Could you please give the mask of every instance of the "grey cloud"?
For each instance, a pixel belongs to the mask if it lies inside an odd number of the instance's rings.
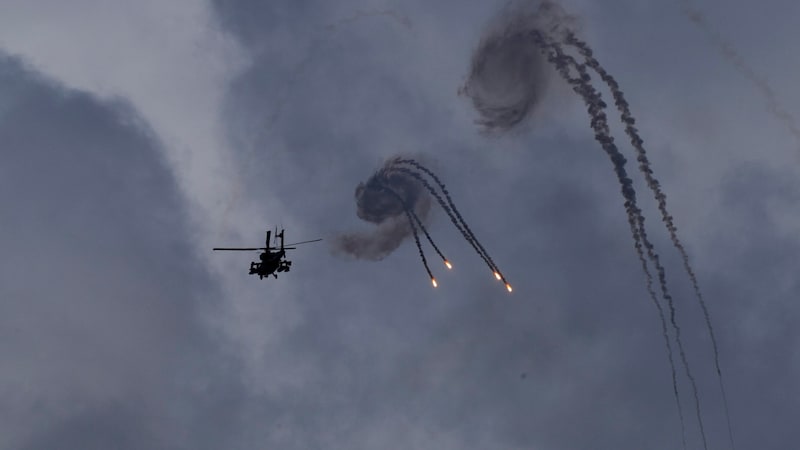
[[[0,268],[0,322],[2,373],[3,448],[172,448],[182,442],[173,435],[186,424],[170,416],[170,408],[194,403],[185,383],[205,376],[181,373],[182,366],[206,352],[224,359],[202,325],[200,318],[214,308],[214,289],[204,268],[195,258],[186,236],[184,208],[171,174],[164,165],[158,143],[124,101],[100,101],[80,92],[65,90],[24,69],[16,58],[2,57],[2,96],[6,102],[0,121],[1,162],[0,208],[3,212],[3,258]]]
[[[318,54],[272,135],[260,137],[262,151],[251,158],[275,176],[255,181],[289,199],[311,227],[334,228],[352,218],[351,187],[383,154],[381,148],[403,146],[407,141],[384,135],[384,128],[404,130],[445,145],[412,149],[434,153],[446,166],[445,178],[483,242],[504,246],[497,256],[517,290],[510,300],[484,277],[483,269],[469,264],[468,249],[453,235],[443,232],[447,220],[433,220],[432,229],[442,249],[453,249],[458,277],[470,280],[461,284],[440,278],[448,294],[430,294],[422,283],[411,246],[402,247],[376,268],[319,261],[306,266],[314,278],[301,289],[303,324],[286,340],[283,350],[309,363],[306,389],[288,392],[281,402],[287,414],[283,427],[298,447],[368,448],[377,435],[394,445],[410,444],[428,429],[442,448],[571,448],[680,447],[680,431],[658,319],[648,300],[626,229],[624,209],[597,143],[583,139],[589,127],[565,131],[550,140],[540,135],[512,137],[531,144],[509,150],[505,140],[476,140],[464,126],[450,123],[451,117],[411,95],[394,96],[393,91],[413,93],[413,82],[396,76],[392,67],[380,67],[371,46],[353,37],[341,34],[342,43]],[[687,351],[697,377],[711,448],[723,446],[727,438],[707,334],[668,236],[659,225],[650,236],[663,255],[684,329]],[[237,118],[269,117],[270,105],[247,100],[269,97],[285,83],[286,68],[276,68],[262,55],[234,88],[229,104]],[[747,394],[730,360],[748,357],[732,354],[730,336],[724,329],[730,318],[721,312],[720,280],[717,267],[705,265],[698,271],[722,340],[722,363],[728,377],[734,419],[741,418],[740,402]],[[755,431],[734,420],[738,440],[752,442]],[[382,122],[384,107],[402,112],[399,120]],[[696,422],[687,422],[689,442],[700,442]],[[466,135],[449,143],[445,136],[455,130]],[[638,81],[633,71],[623,70],[625,80]],[[400,440],[390,441],[396,430],[407,430]],[[672,179],[661,182],[669,195]],[[373,95],[347,95],[360,89]],[[371,117],[364,105],[377,105]],[[688,220],[675,211],[677,223]],[[273,429],[268,442],[281,434]],[[320,174],[308,180],[301,173]],[[690,392],[682,380],[681,392]],[[375,34],[375,42],[388,42]]]
[[[431,217],[430,230],[456,266],[433,291],[420,270],[413,245],[407,242],[378,264],[343,261],[308,247],[295,251],[293,272],[273,285],[243,278],[243,290],[257,290],[270,314],[295,324],[256,349],[252,372],[221,349],[214,333],[195,322],[202,311],[236,304],[236,297],[214,302],[214,285],[193,257],[171,178],[156,155],[158,144],[139,127],[126,126],[125,106],[42,86],[17,68],[4,80],[2,130],[0,201],[15,239],[3,238],[3,246],[12,257],[0,273],[2,297],[24,299],[2,302],[0,353],[6,369],[0,405],[3,421],[31,431],[15,448],[41,448],[67,442],[81,449],[116,439],[120,446],[179,448],[316,448],[565,449],[680,448],[680,433],[658,319],[648,298],[631,243],[621,199],[607,159],[591,136],[583,114],[575,125],[554,99],[544,100],[542,123],[529,133],[491,140],[477,134],[449,76],[424,78],[432,70],[454,70],[438,61],[463,56],[457,71],[467,72],[470,52],[493,5],[407,3],[416,34],[436,51],[436,61],[418,60],[411,75],[398,68],[406,50],[381,23],[354,25],[317,49],[276,122],[269,122],[277,98],[310,45],[306,24],[327,24],[330,5],[217,2],[226,27],[252,49],[253,66],[232,85],[225,112],[231,138],[238,141],[241,175],[256,206],[262,196],[279,197],[303,229],[325,233],[357,226],[352,188],[392,153],[433,153],[442,164],[441,174],[468,222],[515,286],[514,296],[506,295],[442,215]],[[734,151],[718,162],[709,146],[685,149],[684,131],[653,111],[714,100],[723,108],[728,100],[712,96],[724,78],[685,37],[685,24],[670,20],[664,5],[652,1],[647,7],[586,6],[587,37],[626,89],[644,137],[670,135],[669,144],[652,146],[653,165],[670,163],[661,187],[674,200],[676,224],[694,232],[686,242],[718,331],[738,448],[785,449],[800,439],[795,424],[798,393],[796,239],[790,232],[799,187],[792,170],[764,148],[747,156],[766,164],[736,168]],[[650,236],[664,257],[698,384],[711,448],[725,448],[727,437],[707,333],[678,256],[661,226]],[[49,279],[36,277],[45,253],[62,263]],[[453,87],[446,105],[425,90],[430,81]],[[701,172],[709,184],[690,198],[673,193],[696,186]],[[751,130],[753,123],[735,123],[720,131],[733,140],[736,128]],[[689,442],[699,444],[696,424],[689,423]],[[691,152],[693,167],[683,166],[680,152]],[[14,189],[24,189],[33,201],[21,203]],[[662,37],[672,35],[681,49],[670,48]],[[47,419],[40,428],[29,428],[42,413]],[[27,384],[18,381],[30,373],[40,378]],[[643,201],[643,210],[657,212],[657,205]],[[247,134],[269,123],[269,133]]]

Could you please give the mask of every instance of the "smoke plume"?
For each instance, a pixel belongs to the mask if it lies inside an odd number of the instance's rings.
[[[481,119],[477,122],[489,131],[506,131],[520,124],[539,103],[544,87],[545,66],[552,65],[556,72],[585,103],[595,138],[610,160],[619,183],[636,253],[642,265],[648,293],[658,312],[672,376],[673,391],[680,421],[684,448],[686,444],[684,418],[678,387],[672,343],[674,338],[685,375],[690,384],[703,448],[707,445],[698,389],[687,358],[676,313],[676,305],[668,287],[665,268],[648,236],[642,211],[638,205],[633,183],[626,170],[626,158],[618,149],[610,130],[606,113],[607,106],[597,88],[593,85],[590,70],[596,73],[604,84],[609,88],[637,157],[638,166],[657,202],[661,218],[675,247],[681,255],[685,270],[692,283],[697,300],[702,308],[707,328],[712,340],[714,362],[723,396],[725,414],[729,416],[719,363],[719,355],[709,313],[700,291],[696,275],[689,262],[688,255],[677,234],[677,227],[666,206],[666,197],[654,174],[628,104],[617,82],[599,63],[588,44],[577,38],[570,22],[573,18],[552,2],[542,1],[537,9],[521,8],[506,10],[502,16],[504,22],[492,23],[473,55],[467,82],[460,92],[470,97]],[[653,286],[656,280],[663,303],[659,301]],[[585,60],[581,63],[569,52],[570,48]],[[731,427],[728,419],[728,431],[733,445]]]
[[[432,170],[416,160],[398,156],[390,160],[364,183],[359,184],[356,190],[357,216],[361,219],[378,225],[378,230],[369,234],[361,233],[341,235],[336,241],[336,248],[343,252],[360,258],[376,260],[380,259],[395,249],[409,233],[413,236],[422,263],[435,288],[438,284],[429,266],[419,236],[420,231],[448,269],[453,267],[451,263],[444,255],[428,231],[418,213],[420,204],[426,213],[430,205],[430,198],[434,198],[466,241],[470,244],[487,265],[497,280],[502,281],[508,291],[512,293],[512,287],[461,216],[443,182]],[[400,218],[405,214],[406,222]]]
[[[376,225],[374,229],[368,232],[358,232],[342,234],[335,239],[334,246],[337,251],[357,258],[376,261],[384,258],[396,249],[408,237],[413,235],[414,227],[405,211],[407,207],[422,223],[427,217],[430,207],[430,200],[427,193],[419,182],[412,177],[402,173],[387,171],[391,163],[389,162],[366,181],[359,184],[355,189],[356,215],[363,220]]]
[[[539,3],[527,1],[511,3],[489,26],[473,54],[466,83],[459,89],[459,94],[470,98],[480,117],[476,122],[487,132],[508,130],[524,121],[538,106],[548,85],[549,68],[546,59],[536,47],[531,44],[530,31],[535,30],[547,30],[551,34],[559,34],[568,25],[574,25],[577,21],[556,4],[548,1]]]

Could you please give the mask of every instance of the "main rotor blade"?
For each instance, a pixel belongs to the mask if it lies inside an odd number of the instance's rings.
[[[252,251],[263,250],[267,250],[266,246],[261,248],[213,248],[214,251]]]
[[[322,241],[321,237],[320,239],[311,240],[298,242],[297,243],[287,244],[288,245],[297,245]]]

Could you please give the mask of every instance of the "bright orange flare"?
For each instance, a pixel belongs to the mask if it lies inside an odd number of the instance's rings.
[[[435,278],[431,278],[432,284],[434,288],[438,287],[438,284]]]
[[[494,274],[494,275],[497,280],[501,280],[502,278],[499,272],[495,271]]]
[[[444,263],[448,269],[452,269],[452,265],[449,261],[445,260]]]
[[[512,292],[513,290],[511,285],[507,283],[506,282],[506,286],[505,284],[507,290],[509,291],[507,292]]]

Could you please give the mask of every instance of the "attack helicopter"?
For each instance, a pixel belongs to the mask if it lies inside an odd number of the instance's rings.
[[[289,244],[289,246],[284,246],[284,228],[278,234],[276,226],[275,231],[275,242],[280,238],[280,247],[271,246],[270,243],[272,233],[271,229],[266,231],[265,247],[247,248],[233,248],[229,247],[219,248],[213,248],[214,251],[263,251],[259,256],[259,261],[250,262],[249,275],[258,275],[260,279],[271,275],[276,279],[278,272],[289,272],[293,261],[286,259],[286,250],[296,249],[293,246],[321,241],[323,239],[318,239],[305,241]]]

